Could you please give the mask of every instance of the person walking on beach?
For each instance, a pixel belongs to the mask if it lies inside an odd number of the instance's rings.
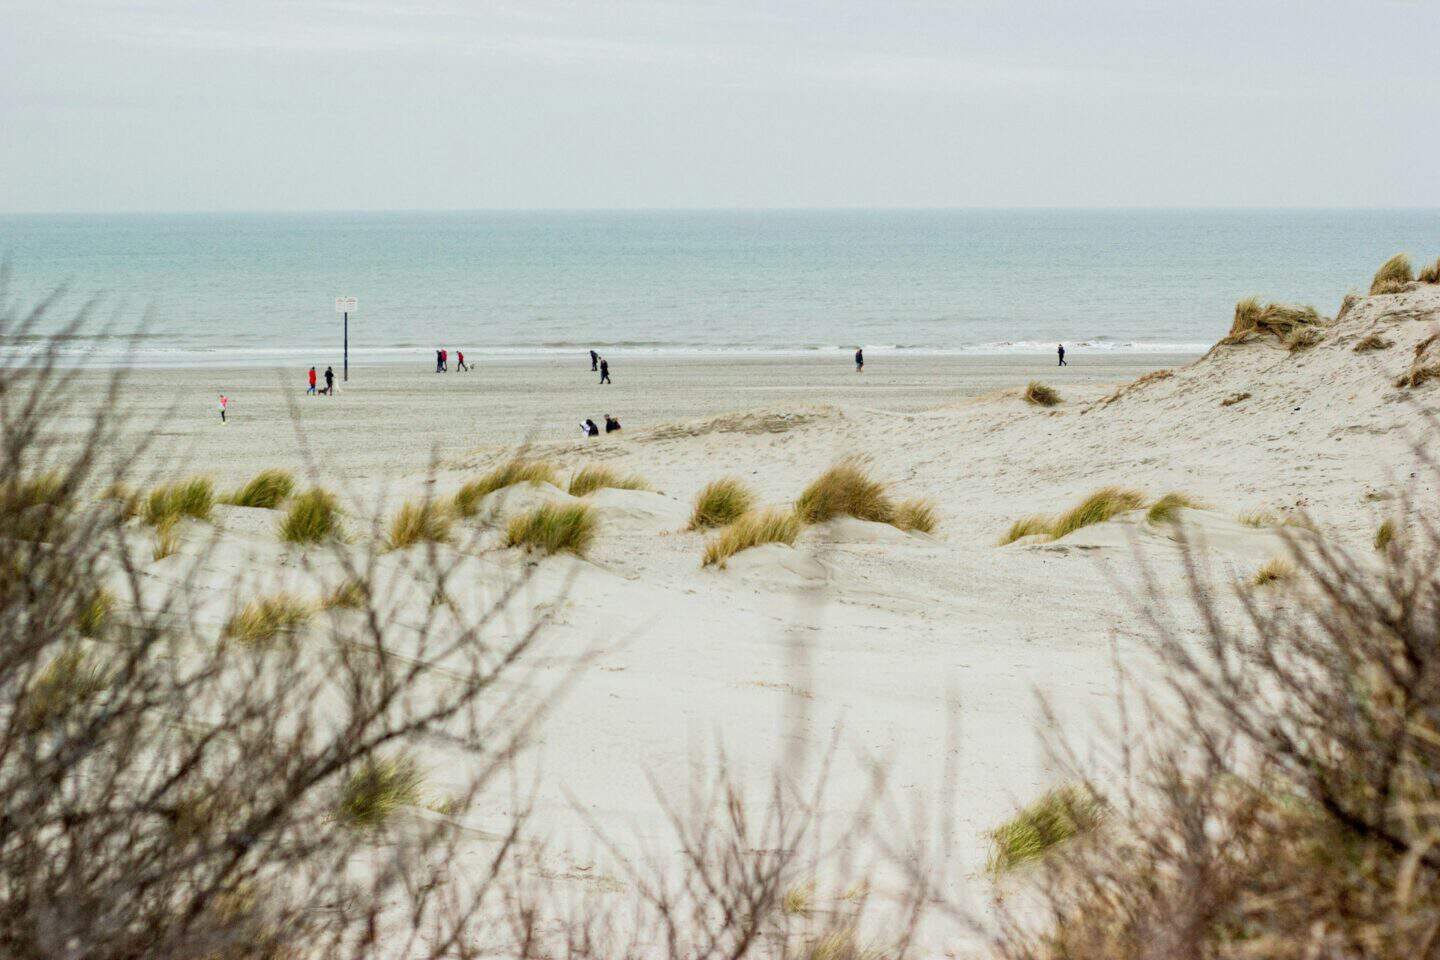
[[[1062,343],[1057,345],[1058,361],[1058,366],[1066,366],[1067,364],[1065,358],[1065,349]]]
[[[605,424],[605,434],[621,430],[621,425],[619,421],[608,414],[604,414]]]
[[[442,351],[437,348],[435,356],[435,372],[438,373],[442,372]]]
[[[599,363],[599,371],[601,375],[599,382],[602,384],[611,383],[609,371],[608,361],[602,358]]]
[[[308,385],[307,395],[315,395],[317,391],[316,390],[317,376],[315,367],[312,366],[309,370],[308,375]]]
[[[441,370],[443,372],[448,372],[448,350],[442,348],[440,352]]]
[[[464,358],[463,351],[457,349],[457,371],[464,371],[469,372],[470,368],[466,364]]]
[[[326,384],[325,393],[329,396],[333,396],[334,386],[334,376],[333,367],[327,366],[324,377]]]
[[[227,422],[227,417],[228,397],[221,392],[218,403],[220,418],[223,423]]]
[[[591,349],[589,353],[592,364],[592,373],[598,369],[599,356],[595,350]]]
[[[863,372],[864,360],[862,348],[858,347],[857,348],[855,355],[856,372],[859,373]]]

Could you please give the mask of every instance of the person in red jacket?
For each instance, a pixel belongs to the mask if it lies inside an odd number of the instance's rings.
[[[317,391],[317,376],[315,367],[312,366],[309,370],[308,377],[308,385],[307,395],[315,395]]]
[[[463,351],[457,349],[457,371],[469,371],[470,369],[466,364],[464,358]]]

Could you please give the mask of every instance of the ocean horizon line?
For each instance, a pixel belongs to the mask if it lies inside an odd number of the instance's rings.
[[[68,210],[0,210],[0,218],[249,216],[434,215],[542,215],[655,214],[878,213],[1078,213],[1082,214],[1205,213],[1279,213],[1283,214],[1386,213],[1423,213],[1440,211],[1440,205],[1280,205],[1204,204],[1200,205],[973,205],[951,206],[783,206],[525,207],[378,207],[257,208]]]

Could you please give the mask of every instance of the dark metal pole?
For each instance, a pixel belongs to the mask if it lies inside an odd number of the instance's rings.
[[[343,313],[344,321],[344,371],[343,376],[345,382],[348,382],[348,311]]]

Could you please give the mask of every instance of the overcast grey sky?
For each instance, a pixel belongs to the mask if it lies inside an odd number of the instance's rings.
[[[0,0],[0,211],[85,211],[687,207],[1056,206],[1432,206],[1440,202],[1440,20],[1434,0],[1055,0],[853,0],[822,3],[746,0],[428,0]]]

